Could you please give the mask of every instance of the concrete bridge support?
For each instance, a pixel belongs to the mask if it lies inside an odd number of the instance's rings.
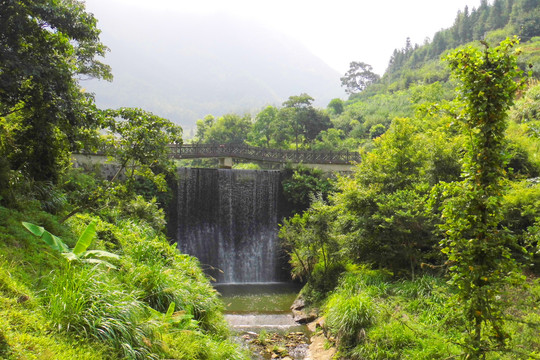
[[[233,158],[231,157],[223,157],[219,158],[219,168],[224,169],[231,169],[233,166]]]

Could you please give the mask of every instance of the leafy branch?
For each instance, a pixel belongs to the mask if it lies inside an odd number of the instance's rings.
[[[58,252],[70,262],[75,261],[86,263],[101,264],[106,266],[106,267],[115,269],[117,267],[100,258],[119,259],[118,255],[106,251],[98,250],[87,250],[91,244],[96,233],[96,222],[92,221],[83,232],[79,238],[74,248],[70,250],[69,248],[60,237],[54,235],[46,230],[42,227],[28,222],[22,222],[22,225],[31,233],[44,241],[52,249]]]

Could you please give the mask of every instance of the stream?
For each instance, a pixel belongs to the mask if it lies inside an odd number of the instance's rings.
[[[306,326],[298,324],[294,321],[290,307],[301,288],[299,284],[289,283],[249,283],[247,284],[214,284],[215,288],[221,295],[226,306],[225,317],[231,328],[235,333],[236,339],[251,350],[254,359],[285,359],[302,360],[306,358],[309,340],[309,332]]]

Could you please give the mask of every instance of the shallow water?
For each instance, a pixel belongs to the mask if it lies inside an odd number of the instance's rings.
[[[273,331],[282,333],[285,332],[305,332],[307,328],[294,322],[290,307],[295,299],[302,286],[294,283],[255,283],[253,284],[216,284],[215,287],[221,295],[223,300],[226,305],[225,316],[232,329],[240,331],[250,331],[257,332],[262,329],[269,332]]]
[[[222,298],[226,305],[226,314],[291,314],[290,308],[302,286],[294,283],[249,283],[247,284],[216,284],[215,287],[222,296]]]

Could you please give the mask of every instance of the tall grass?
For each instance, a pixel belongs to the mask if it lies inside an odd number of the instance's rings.
[[[173,301],[179,309],[189,312],[203,329],[219,336],[224,337],[228,335],[228,329],[222,313],[224,307],[208,280],[202,273],[198,262],[195,258],[179,253],[175,247],[169,244],[157,233],[150,227],[144,224],[138,224],[131,221],[123,221],[121,226],[123,233],[118,235],[121,239],[124,256],[124,264],[120,275],[125,283],[132,284],[141,291],[139,298],[157,311],[165,312]],[[137,241],[131,238],[145,238],[145,241]]]
[[[107,343],[123,357],[133,359],[147,359],[158,358],[153,352],[156,336],[153,324],[147,321],[149,313],[145,304],[138,300],[137,291],[127,290],[105,272],[95,267],[82,266],[76,267],[67,265],[64,271],[54,273],[45,294],[44,299],[51,322],[59,331],[95,339]]]
[[[375,320],[375,309],[374,304],[370,297],[366,294],[361,293],[352,295],[346,291],[334,293],[329,299],[326,308],[326,313],[327,324],[331,331],[337,338],[341,345],[346,346],[350,346],[362,340],[365,336],[365,330],[369,329],[373,324]]]
[[[450,315],[449,300],[452,294],[444,279],[427,275],[419,277],[413,281],[394,279],[385,270],[373,270],[365,266],[348,266],[347,271],[340,278],[338,286],[328,298],[324,308],[328,330],[336,338],[342,359],[361,360],[415,359],[420,360],[461,358],[462,349],[459,345],[462,323]],[[506,310],[505,314],[509,319],[506,331],[512,335],[508,352],[493,352],[487,355],[486,359],[503,359],[507,360],[520,359],[540,359],[540,339],[538,335],[538,327],[540,323],[540,311],[538,305],[540,298],[540,279],[530,279],[528,289],[513,288],[509,287],[505,295],[511,298],[512,307]]]
[[[164,358],[214,360],[223,359],[242,360],[249,359],[248,355],[228,339],[228,329],[222,313],[223,305],[195,258],[179,253],[174,245],[170,245],[155,225],[146,220],[129,219],[121,210],[114,218],[105,218],[83,213],[75,215],[63,224],[59,224],[57,218],[40,210],[38,204],[34,204],[24,211],[0,207],[0,358],[13,359],[151,359]],[[116,270],[75,262],[68,262],[21,226],[21,221],[32,222],[65,239],[70,248],[75,244],[77,237],[93,219],[97,224],[97,239],[91,244],[92,249],[113,251],[121,256]],[[173,301],[178,313],[170,316],[156,314],[152,309],[165,313]]]

